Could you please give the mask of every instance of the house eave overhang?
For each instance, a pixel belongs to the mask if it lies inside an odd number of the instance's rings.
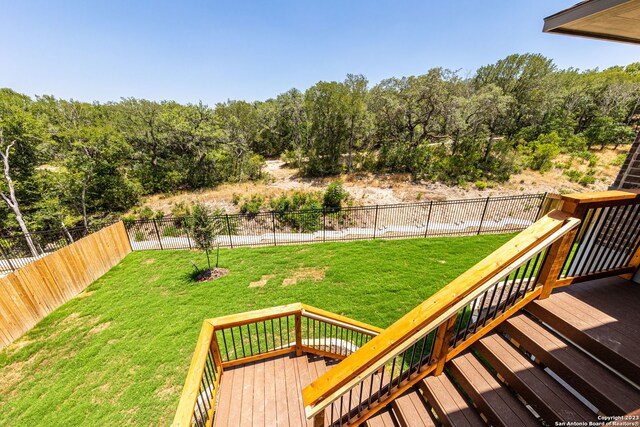
[[[629,43],[640,44],[640,0],[587,0],[555,14],[545,18],[543,32],[577,36]]]

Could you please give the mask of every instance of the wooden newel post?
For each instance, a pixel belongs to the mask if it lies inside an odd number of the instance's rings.
[[[220,371],[221,374],[223,369],[222,367],[221,352],[220,354],[219,346],[217,341],[217,337],[215,327],[214,328],[212,332],[212,337],[210,347],[214,360],[216,366]]]
[[[296,339],[295,346],[295,352],[296,356],[301,356],[302,354],[302,326],[301,313],[299,312],[295,314],[295,335]]]
[[[434,372],[434,376],[437,376],[443,373],[447,355],[449,349],[454,327],[457,319],[457,315],[454,316],[439,326],[437,330],[433,351],[433,356],[437,364]]]
[[[321,412],[314,416],[313,425],[315,427],[324,427],[324,411]]]
[[[545,259],[544,265],[542,265],[538,281],[542,286],[542,290],[539,299],[545,299],[549,297],[556,286],[559,277],[566,260],[570,253],[579,227],[576,227],[557,241],[550,247]],[[562,211],[574,217],[582,219],[586,210],[586,206],[573,203],[568,203],[565,201]]]

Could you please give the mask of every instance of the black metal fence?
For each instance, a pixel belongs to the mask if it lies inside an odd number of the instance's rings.
[[[472,235],[515,232],[523,230],[536,220],[541,212],[546,194],[538,194],[439,201],[430,201],[421,203],[351,207],[334,210],[274,211],[255,214],[236,214],[216,215],[212,220],[218,227],[216,243],[223,247],[263,246],[293,244],[377,239],[398,239],[423,237]],[[170,217],[158,219],[125,221],[125,225],[133,250],[158,249],[196,249],[190,225],[191,217]]]
[[[98,229],[87,229],[83,227],[65,229],[33,232],[29,233],[38,255],[34,256],[28,245],[24,234],[17,233],[0,237],[0,273],[5,273],[14,271],[47,254],[62,248],[87,235]]]

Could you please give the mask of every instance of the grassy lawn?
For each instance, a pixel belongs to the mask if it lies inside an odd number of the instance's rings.
[[[103,425],[167,426],[171,422],[203,319],[298,301],[383,327],[388,325],[509,239],[512,235],[489,235],[474,237],[437,238],[396,241],[373,241],[248,249],[221,250],[221,265],[230,269],[230,274],[213,282],[193,283],[190,277],[192,259],[204,267],[204,253],[183,251],[144,251],[132,253],[80,296],[52,313],[23,338],[0,353],[0,426],[58,426]]]

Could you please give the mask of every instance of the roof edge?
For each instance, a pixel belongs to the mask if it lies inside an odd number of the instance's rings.
[[[606,10],[628,2],[631,0],[586,0],[571,7],[549,16],[544,19],[544,23],[543,32],[553,32],[554,29],[565,24],[602,12]],[[583,35],[581,33],[575,35]]]

